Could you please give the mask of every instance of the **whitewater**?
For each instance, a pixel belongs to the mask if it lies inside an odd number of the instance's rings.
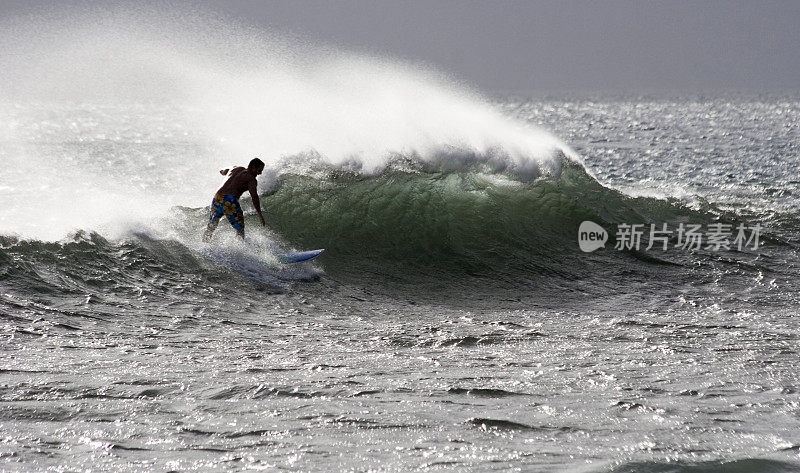
[[[11,471],[236,471],[252,469],[312,471],[797,471],[800,467],[800,387],[797,382],[800,224],[800,96],[791,92],[653,96],[489,96],[428,65],[310,43],[291,34],[263,31],[199,12],[137,10],[85,11],[3,21],[1,35],[0,124],[0,469]],[[257,156],[268,164],[258,184],[267,227],[262,229],[247,197],[243,201],[248,239],[241,243],[223,220],[210,246],[200,242],[212,195],[224,180],[217,171]],[[614,248],[626,224],[760,227],[760,247],[684,248],[673,234],[666,248]],[[606,247],[590,253],[579,248],[578,227],[588,220],[609,231]],[[288,249],[327,248],[313,262],[282,266],[277,256]]]

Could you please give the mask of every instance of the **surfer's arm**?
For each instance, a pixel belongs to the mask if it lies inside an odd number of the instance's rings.
[[[219,171],[222,176],[227,175],[230,170],[231,176],[232,176],[245,168],[239,166],[235,166],[232,168],[227,168]]]
[[[261,211],[260,200],[257,191],[257,183],[256,179],[252,179],[249,185],[249,192],[251,196],[253,204],[261,222],[263,227],[265,225],[265,221]]]

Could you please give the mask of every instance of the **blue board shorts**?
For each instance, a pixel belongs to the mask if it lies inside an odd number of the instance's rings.
[[[213,198],[210,210],[210,219],[207,227],[212,229],[216,227],[221,217],[226,216],[231,225],[238,231],[244,231],[244,222],[243,213],[237,197],[230,195],[224,195],[217,193]]]

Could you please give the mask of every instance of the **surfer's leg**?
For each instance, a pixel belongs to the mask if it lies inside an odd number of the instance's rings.
[[[244,239],[244,223],[243,212],[239,204],[238,199],[232,197],[229,199],[226,195],[226,200],[224,207],[225,214],[231,225],[236,231],[240,238]]]
[[[229,220],[231,224],[236,231],[238,236],[242,239],[245,237],[244,232],[244,222],[243,215],[241,211],[230,217],[229,215]]]
[[[220,219],[224,214],[223,201],[222,197],[218,193],[212,201],[210,209],[210,218],[202,238],[204,242],[209,242],[213,233],[217,226]]]
[[[213,223],[209,223],[206,228],[203,234],[202,238],[203,242],[207,242],[206,243],[210,242],[213,233],[216,227],[216,223],[212,224]]]

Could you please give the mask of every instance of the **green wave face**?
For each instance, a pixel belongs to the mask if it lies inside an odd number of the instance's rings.
[[[278,190],[264,199],[270,225],[290,241],[303,247],[327,247],[332,254],[346,255],[349,260],[356,255],[426,263],[464,262],[490,265],[514,260],[518,262],[553,254],[574,254],[578,249],[576,237],[578,227],[583,220],[592,220],[609,227],[617,223],[637,223],[655,218],[671,219],[691,211],[674,203],[652,199],[634,199],[602,186],[575,163],[567,163],[558,178],[542,178],[530,183],[522,183],[501,176],[470,172],[430,173],[388,172],[371,178],[349,174],[331,174],[326,180],[298,175],[284,176]]]

